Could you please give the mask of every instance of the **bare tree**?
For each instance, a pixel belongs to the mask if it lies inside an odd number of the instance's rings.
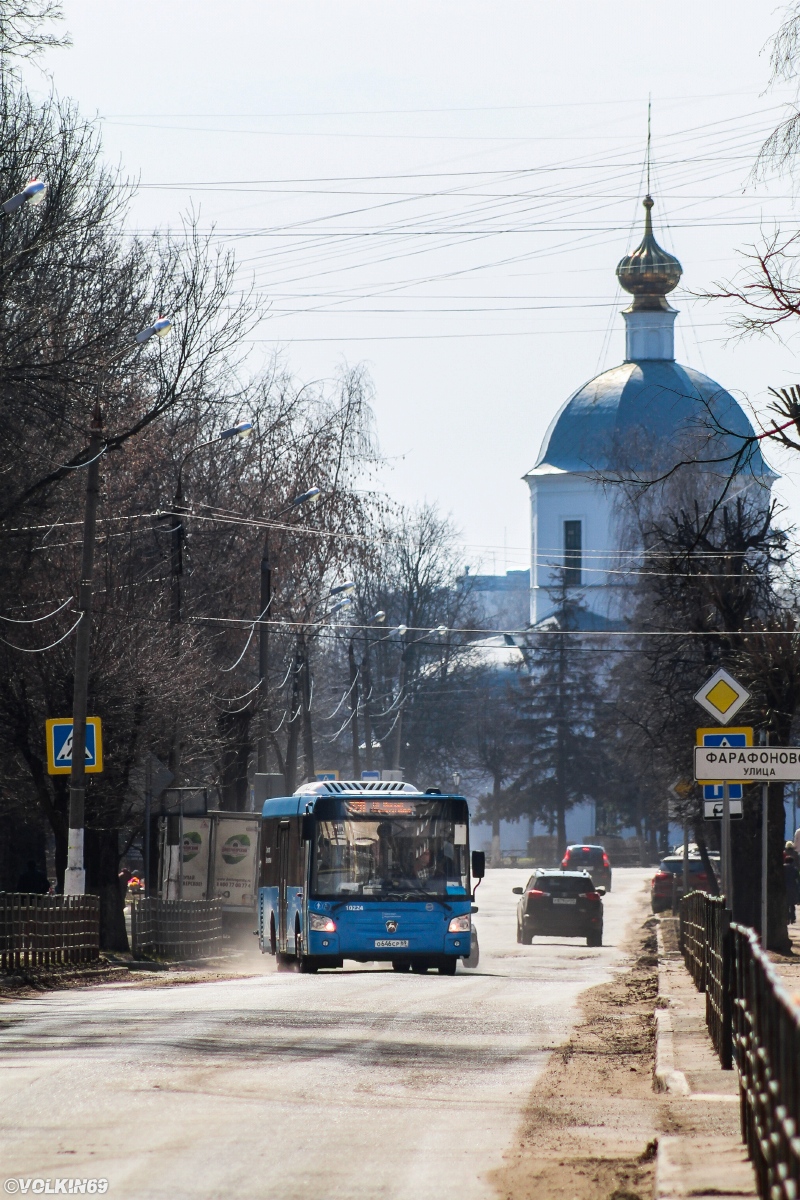
[[[685,494],[638,505],[638,519],[643,550],[635,618],[636,627],[653,635],[644,637],[636,649],[645,668],[634,681],[617,672],[617,707],[639,731],[638,743],[644,759],[660,778],[662,793],[667,780],[681,774],[691,779],[691,751],[697,719],[693,695],[717,666],[726,666],[754,693],[749,705],[750,721],[788,743],[800,698],[797,657],[800,647],[796,631],[796,586],[791,570],[787,535],[774,526],[772,509],[765,507],[762,495],[744,493],[716,508],[707,492]],[[760,925],[758,873],[753,870],[754,848],[760,841],[759,798],[756,790],[745,799],[745,816],[732,832],[735,918],[756,927]],[[781,861],[784,821],[781,786],[772,785],[769,818],[769,944],[777,950],[788,946]],[[699,792],[692,793],[687,810],[702,850],[706,837]]]

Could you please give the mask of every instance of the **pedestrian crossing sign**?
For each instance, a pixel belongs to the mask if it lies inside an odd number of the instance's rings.
[[[753,727],[707,727],[697,729],[697,745],[729,748],[736,747],[751,747],[753,743]],[[703,780],[703,797],[708,811],[708,802],[721,802],[723,798],[723,781]],[[741,801],[743,797],[743,783],[729,783],[729,801]],[[707,810],[705,819],[710,819]]]
[[[73,726],[72,717],[62,719],[47,719],[46,724],[46,736],[48,760],[48,774],[70,774],[72,767],[72,748]],[[99,773],[103,771],[102,734],[101,718],[97,717],[86,717],[85,773]]]

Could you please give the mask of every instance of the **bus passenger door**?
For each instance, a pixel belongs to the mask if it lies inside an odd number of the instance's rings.
[[[289,821],[283,821],[279,824],[277,853],[278,859],[278,891],[279,913],[278,940],[278,949],[282,952],[286,952],[286,929],[288,886],[289,840]]]

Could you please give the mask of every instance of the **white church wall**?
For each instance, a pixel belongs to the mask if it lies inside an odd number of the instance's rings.
[[[582,545],[581,552],[582,584],[581,593],[590,608],[602,616],[617,617],[621,603],[617,595],[620,577],[615,573],[607,574],[617,566],[614,509],[612,498],[601,484],[585,477],[565,472],[534,472],[527,477],[531,496],[532,564],[531,623],[542,620],[553,607],[553,598],[549,591],[558,584],[557,568],[564,565],[564,526],[566,521],[577,520],[581,522]]]

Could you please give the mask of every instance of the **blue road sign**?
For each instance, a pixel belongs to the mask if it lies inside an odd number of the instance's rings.
[[[703,799],[707,801],[716,801],[723,802],[723,783],[703,784]],[[743,797],[743,784],[739,783],[729,783],[728,787],[729,797],[730,800],[741,800]]]
[[[752,745],[752,729],[748,727],[732,729],[698,730],[698,744],[717,747],[743,747]],[[703,801],[710,801],[723,802],[723,784],[719,782],[703,784]],[[739,783],[729,783],[728,788],[730,801],[741,801],[743,797],[743,785]]]
[[[378,770],[362,770],[361,775],[361,781],[372,780],[376,780],[380,781],[381,777],[381,772]]]
[[[65,774],[70,772],[72,767],[72,750],[73,728],[72,719],[50,719],[46,723],[48,758],[48,773],[53,774]],[[87,773],[100,773],[103,769],[101,719],[96,717],[88,717],[86,721],[85,760],[85,769]]]

